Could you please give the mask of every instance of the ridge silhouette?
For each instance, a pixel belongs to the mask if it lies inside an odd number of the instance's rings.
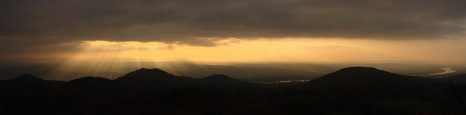
[[[237,80],[232,78],[231,78],[226,75],[222,74],[216,74],[208,76],[202,79],[205,80],[209,80],[218,81],[222,81],[227,80],[225,81],[232,80]]]
[[[4,87],[42,87],[57,87],[64,83],[65,82],[60,81],[46,80],[44,80],[38,77],[31,74],[23,74],[15,78],[8,80],[0,80],[0,85],[2,85]]]
[[[303,84],[311,88],[335,88],[349,86],[380,86],[384,85],[389,86],[404,85],[408,85],[417,84],[417,82],[421,83],[428,82],[434,82],[436,81],[430,78],[425,78],[396,74],[385,71],[370,67],[347,67],[349,68],[344,68],[326,75],[319,77],[308,82]]]
[[[30,82],[39,82],[44,81],[44,80],[40,78],[30,74],[24,74],[20,75],[20,76],[13,79],[11,80],[15,81]]]
[[[441,79],[425,78],[396,74],[370,67],[348,67],[336,71],[310,81],[293,86],[255,84],[232,78],[222,74],[214,74],[201,79],[196,79],[174,75],[159,69],[148,69],[142,68],[126,74],[114,80],[100,77],[84,77],[65,82],[41,79],[31,74],[25,74],[10,80],[0,80],[0,114],[425,114],[425,112],[451,114],[464,114],[466,109],[462,106],[466,103],[460,100],[466,97],[464,90],[466,85],[459,83],[452,85],[447,80]]]
[[[168,73],[162,70],[156,68],[152,69],[148,69],[142,68],[141,69],[131,72],[128,73],[121,77],[117,78],[117,80],[131,79],[148,80],[156,80],[167,79],[175,77],[175,75]]]
[[[87,76],[89,77],[84,77],[76,79],[69,81],[64,84],[66,86],[91,86],[96,87],[110,85],[114,82],[113,81],[109,79],[101,77],[95,77]]]
[[[237,79],[232,78],[228,76],[221,74],[213,74],[215,75],[211,75],[202,79],[200,79],[201,81],[205,83],[222,84],[248,84],[247,82],[241,81]]]

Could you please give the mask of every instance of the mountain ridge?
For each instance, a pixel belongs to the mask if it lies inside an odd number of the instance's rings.
[[[44,81],[44,80],[38,77],[31,74],[23,74],[19,76],[15,78],[14,78],[10,80],[17,81],[22,81],[35,82]]]
[[[350,67],[341,69],[305,83],[300,84],[296,86],[264,85],[241,81],[222,74],[214,74],[201,79],[195,79],[171,74],[159,69],[147,69],[143,68],[129,73],[115,80],[99,77],[84,77],[72,80],[53,87],[43,87],[51,81],[43,80],[39,83],[29,84],[15,84],[14,80],[0,80],[0,89],[4,92],[0,92],[0,112],[13,113],[46,114],[50,112],[74,114],[97,114],[101,113],[118,114],[150,113],[155,114],[205,114],[214,113],[243,114],[247,113],[268,114],[272,113],[279,114],[350,114],[354,112],[362,114],[382,114],[388,112],[392,114],[422,114],[424,110],[445,112],[441,109],[461,108],[462,101],[446,99],[457,99],[448,97],[449,95],[456,96],[446,91],[460,92],[461,84],[456,88],[445,87],[449,84],[444,80],[401,75],[369,67]],[[38,80],[31,75],[26,75],[17,79],[25,79],[24,82]],[[444,101],[451,105],[441,105]]]
[[[324,90],[335,89],[353,91],[359,90],[361,91],[365,90],[371,92],[380,92],[386,94],[392,92],[405,94],[419,92],[423,92],[431,90],[440,90],[440,88],[446,87],[446,82],[438,80],[431,78],[418,77],[414,76],[409,76],[392,73],[374,68],[370,67],[350,67],[348,68],[344,68],[334,72],[328,74],[305,83],[298,85],[299,88],[312,89],[326,89]],[[386,89],[385,91],[378,89]],[[414,94],[417,95],[422,95],[420,94]]]

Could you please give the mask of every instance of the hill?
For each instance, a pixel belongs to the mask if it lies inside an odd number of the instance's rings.
[[[40,82],[44,81],[44,80],[40,78],[30,74],[22,74],[24,75],[20,75],[20,76],[13,79],[12,80],[12,81],[23,82]]]
[[[412,76],[408,76],[392,73],[374,68],[370,67],[350,67],[344,68],[339,70],[323,76],[310,81],[301,85],[313,89],[328,89],[349,87],[353,87],[357,86],[370,88],[376,86],[398,86],[406,88],[411,88],[420,87],[420,85],[427,85],[431,83],[438,83],[434,79],[417,77]]]
[[[200,79],[200,82],[208,84],[214,84],[231,85],[241,85],[250,84],[247,82],[241,81],[230,77],[222,74],[213,74],[215,75],[211,75],[202,79]]]
[[[46,80],[44,80],[36,76],[29,74],[24,74],[9,80],[0,80],[0,87],[9,87],[7,88],[14,87],[22,87],[31,86],[48,87],[57,87],[65,82],[60,81]]]
[[[66,87],[69,88],[73,87],[78,88],[76,87],[85,88],[94,89],[104,87],[111,87],[115,84],[114,83],[112,80],[100,77],[95,77],[87,76],[89,77],[84,77],[72,80],[65,83],[62,87]]]
[[[421,111],[426,110],[430,110],[444,101],[447,93],[444,89],[448,89],[447,83],[443,81],[434,79],[402,75],[389,72],[370,67],[347,67],[302,84],[296,86],[295,88],[300,89],[285,96],[286,104],[290,105],[297,104],[301,106],[295,108],[304,109],[302,105],[309,106],[317,106],[314,111],[330,114],[403,114],[408,113],[417,114]],[[295,110],[296,114],[305,114],[305,111]],[[311,101],[297,101],[299,100],[313,100]],[[378,107],[387,108],[391,109],[381,109]]]
[[[119,84],[130,85],[130,87],[134,87],[155,88],[163,88],[161,89],[178,88],[189,87],[194,85],[197,84],[194,79],[186,77],[180,76],[176,76],[159,69],[155,68],[153,69],[149,69],[141,68],[141,69],[131,72],[128,73],[123,76],[116,79],[115,81]]]
[[[149,69],[141,68],[141,69],[131,72],[128,73],[123,76],[116,79],[117,80],[138,80],[147,81],[147,80],[151,81],[166,80],[175,78],[176,76],[159,69],[153,68],[155,69]]]
[[[295,86],[269,85],[251,83],[238,80],[222,74],[214,74],[201,79],[195,79],[171,74],[159,69],[143,69],[136,70],[114,80],[98,77],[84,77],[59,84],[51,85],[59,81],[53,81],[43,80],[32,75],[26,74],[11,80],[0,80],[0,114],[428,114],[432,113],[449,114],[461,114],[465,112],[464,103],[462,99],[466,96],[464,92],[465,85],[460,83],[452,85],[445,80],[409,76],[397,74],[369,67],[350,67],[341,69],[310,81]]]

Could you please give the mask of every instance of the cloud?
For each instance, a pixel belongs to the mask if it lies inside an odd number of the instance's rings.
[[[466,1],[462,0],[357,0],[350,1],[339,0],[208,0],[77,0],[1,0],[0,5],[0,43],[1,53],[22,51],[36,46],[69,42],[89,40],[128,41],[155,41],[169,43],[180,43],[192,45],[209,46],[216,45],[209,39],[199,39],[203,38],[233,38],[244,39],[293,37],[348,38],[383,39],[403,40],[408,39],[442,39],[450,37],[464,37],[466,29]]]

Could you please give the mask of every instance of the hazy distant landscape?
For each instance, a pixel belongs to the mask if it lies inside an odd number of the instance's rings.
[[[251,115],[458,115],[466,115],[466,0],[242,0],[0,0],[0,98],[0,115],[32,114],[37,115],[141,115]]]
[[[409,75],[427,77],[439,77],[457,74],[466,73],[466,67],[459,65],[440,65],[418,64],[355,64],[351,63],[345,64],[317,64],[295,63],[259,63],[255,64],[247,63],[235,63],[222,65],[214,64],[216,65],[198,64],[187,62],[133,62],[119,63],[119,65],[112,65],[112,62],[105,63],[99,62],[104,66],[96,68],[93,64],[79,63],[83,65],[77,65],[72,67],[64,66],[57,64],[35,64],[11,66],[5,65],[0,67],[1,68],[0,73],[1,79],[10,79],[25,73],[37,75],[44,79],[55,80],[70,80],[86,76],[97,76],[112,79],[122,76],[127,72],[138,69],[142,67],[147,68],[159,68],[176,75],[181,75],[196,78],[200,78],[214,74],[224,74],[240,80],[252,82],[265,82],[289,80],[310,80],[345,67],[356,65],[360,66],[375,67],[385,70],[405,75]],[[443,74],[444,70],[441,68],[451,68],[454,72]]]

